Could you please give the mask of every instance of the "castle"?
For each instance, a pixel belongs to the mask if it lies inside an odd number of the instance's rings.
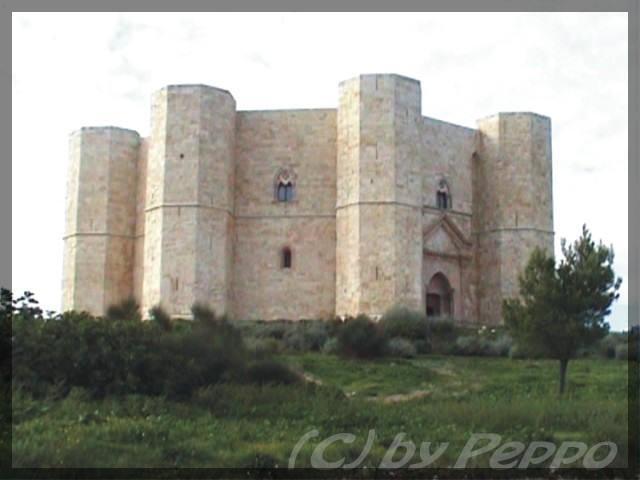
[[[136,131],[113,127],[85,127],[71,134],[64,248],[63,308],[102,314],[111,305],[133,295],[144,311],[160,303],[171,315],[189,317],[191,305],[198,301],[238,319],[283,319],[324,318],[362,313],[377,316],[396,304],[426,312],[430,316],[447,315],[464,322],[494,324],[501,322],[501,299],[517,295],[517,277],[535,245],[553,251],[552,177],[550,118],[532,113],[500,113],[478,120],[476,130],[423,116],[420,81],[393,74],[367,74],[340,83],[338,109],[238,111],[230,92],[206,85],[171,85],[152,95],[151,136],[142,139]]]

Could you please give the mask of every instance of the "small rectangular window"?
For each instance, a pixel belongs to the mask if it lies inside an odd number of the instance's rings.
[[[290,249],[288,248],[284,248],[282,252],[282,268],[288,269],[292,267],[292,254]]]

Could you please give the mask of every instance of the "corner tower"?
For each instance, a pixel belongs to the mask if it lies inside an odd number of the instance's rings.
[[[473,207],[474,229],[477,235],[478,297],[479,321],[492,324],[502,322],[502,300],[518,295],[518,276],[528,261],[531,251],[537,246],[545,249],[552,254],[554,245],[552,188],[551,122],[549,118],[534,113],[501,113],[478,121],[478,133],[473,176],[474,203]]]
[[[383,75],[374,74],[360,76],[340,83],[337,129],[338,148],[337,155],[337,187],[336,315],[355,315],[359,313],[379,315],[396,303],[415,309],[422,309],[421,273],[422,275],[421,192],[420,150],[421,90],[419,81],[397,75]]]
[[[151,141],[148,159],[144,256],[143,307],[145,311],[160,303],[171,315],[190,317],[190,307],[197,302],[207,304],[218,313],[229,312],[233,217],[233,184],[236,108],[235,101],[228,91],[201,85],[166,86],[152,96],[152,122]]]
[[[140,138],[137,132],[115,127],[86,127],[70,134],[70,160],[67,183],[62,310],[87,311],[96,315],[102,315],[110,305],[117,303],[133,294],[133,269],[136,214],[136,192],[138,157]]]

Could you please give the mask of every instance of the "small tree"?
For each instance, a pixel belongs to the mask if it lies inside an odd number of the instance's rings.
[[[566,373],[569,360],[575,357],[579,348],[592,345],[608,333],[610,327],[604,318],[610,313],[610,306],[619,296],[618,292],[622,279],[616,278],[613,268],[614,253],[612,248],[594,242],[587,228],[583,226],[581,237],[569,246],[563,238],[561,243],[563,258],[557,266],[554,259],[541,249],[535,249],[519,279],[520,298],[504,300],[503,311],[506,324],[516,342],[528,350],[549,358],[557,359],[560,363],[560,394],[564,393]]]

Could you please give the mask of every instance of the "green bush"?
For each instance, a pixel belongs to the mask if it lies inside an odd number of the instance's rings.
[[[509,350],[508,357],[514,359],[537,359],[542,357],[537,353],[533,352],[525,346],[520,345],[513,343]]]
[[[170,315],[159,305],[157,305],[152,307],[149,311],[149,315],[151,320],[157,323],[159,327],[166,331],[171,330],[173,326],[172,321]]]
[[[329,336],[327,327],[323,321],[319,320],[309,321],[309,319],[293,323],[295,326],[289,329],[284,336],[284,341],[287,349],[295,351],[320,351],[327,340]]]
[[[404,307],[397,306],[392,308],[383,315],[379,323],[386,338],[390,339],[399,337],[411,340],[426,339],[428,326],[426,316],[420,312],[414,311]]]
[[[420,339],[413,341],[417,354],[428,354],[432,352],[432,347],[431,342],[426,340]]]
[[[84,312],[67,312],[56,319],[42,319],[18,315],[13,318],[13,351],[14,379],[37,391],[51,384],[60,383],[68,387],[75,386],[87,388],[94,394],[99,396],[111,393],[121,393],[138,389],[146,374],[141,369],[146,363],[143,358],[148,357],[155,346],[155,332],[142,322],[95,318]]]
[[[202,324],[216,324],[219,320],[214,310],[207,305],[203,303],[196,302],[192,305],[191,310],[194,322]]]
[[[471,356],[483,355],[484,353],[482,344],[478,337],[473,335],[468,336],[464,336],[458,337],[455,343],[456,355]]]
[[[450,317],[435,317],[428,319],[428,331],[430,346],[430,352],[443,355],[451,355],[456,354],[456,341],[461,332],[459,328]]]
[[[240,334],[228,322],[206,320],[201,323],[195,323],[192,329],[161,336],[159,352],[164,356],[163,380],[162,393],[174,397],[187,397],[196,389],[206,385],[237,379],[244,366],[246,355],[246,351]]]
[[[455,343],[455,348],[454,353],[458,355],[467,356],[509,356],[512,349],[512,340],[508,335],[504,334],[491,335],[485,334],[473,334],[458,337]]]
[[[495,338],[488,341],[487,351],[487,355],[492,356],[497,356],[508,357],[511,349],[513,342],[510,336],[506,334],[500,334]]]
[[[106,318],[110,320],[135,321],[141,321],[140,306],[133,297],[130,297],[117,304],[112,305],[107,308],[106,314]]]
[[[67,312],[51,319],[23,312],[13,315],[12,324],[13,343],[12,348],[13,380],[34,394],[43,394],[52,384],[68,390],[72,387],[81,387],[97,397],[113,394],[139,393],[156,395],[161,394],[179,397],[188,395],[197,387],[235,378],[244,367],[246,354],[240,333],[223,319],[209,319],[193,322],[190,326],[167,331],[157,322],[132,321],[128,319],[94,317],[84,312]]]
[[[625,361],[629,359],[629,349],[627,344],[620,344],[615,346],[615,358],[619,360],[625,360]]]
[[[394,337],[388,341],[387,347],[387,351],[389,355],[397,357],[407,358],[411,358],[415,357],[417,352],[416,348],[412,342],[403,337]]]
[[[249,365],[246,372],[246,379],[251,383],[260,385],[273,384],[280,384],[287,385],[299,383],[301,380],[300,376],[282,364],[271,360],[265,360]]]
[[[250,322],[249,330],[251,335],[260,338],[274,338],[278,340],[283,340],[286,333],[296,326],[292,322],[279,320],[267,322],[264,321]]]
[[[380,328],[365,315],[360,315],[357,317],[346,321],[338,331],[337,337],[339,353],[348,356],[366,358],[381,356],[384,352],[385,340]]]
[[[264,338],[249,337],[244,339],[247,351],[257,357],[262,357],[282,352],[285,347],[283,341],[268,337]]]
[[[447,317],[435,317],[428,320],[428,329],[430,337],[438,341],[450,342],[455,340],[460,333],[459,329],[451,318]]]
[[[323,353],[330,354],[335,354],[339,352],[339,347],[337,338],[333,337],[327,340],[323,346],[322,351]]]

